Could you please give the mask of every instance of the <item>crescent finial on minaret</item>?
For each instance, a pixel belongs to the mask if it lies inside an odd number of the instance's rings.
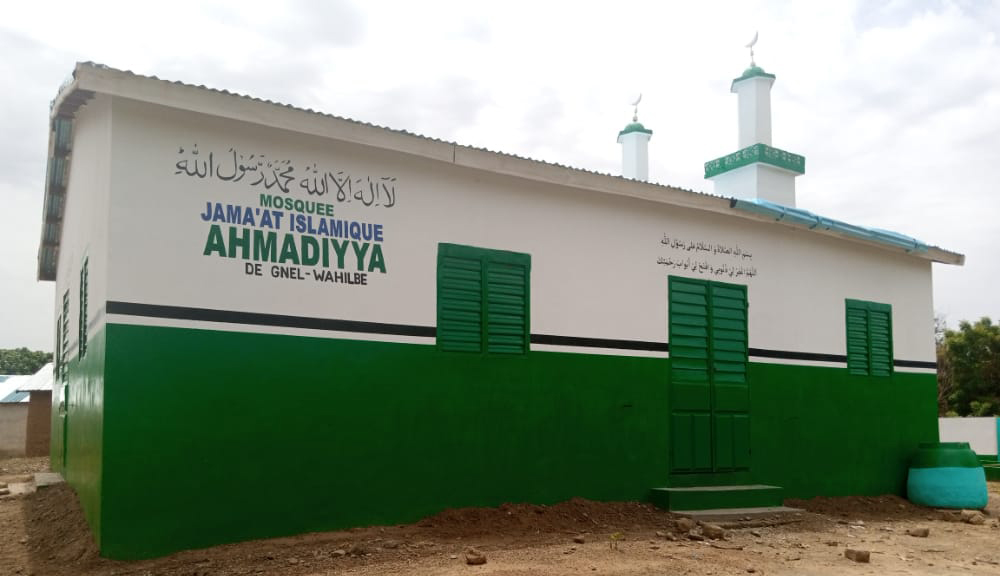
[[[759,32],[755,30],[754,38],[745,46],[750,49],[751,63],[751,67],[755,66],[754,57],[754,53],[753,48],[758,40],[758,36]]]
[[[639,93],[638,97],[635,100],[632,104],[634,108],[633,122],[637,122],[637,108],[642,99],[642,93]]]

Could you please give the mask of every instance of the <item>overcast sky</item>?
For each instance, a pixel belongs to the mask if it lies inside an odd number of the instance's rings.
[[[750,62],[744,45],[759,29],[756,62],[778,78],[772,92],[773,146],[806,156],[808,172],[797,180],[799,207],[848,222],[894,230],[967,255],[966,267],[934,266],[935,307],[954,328],[961,319],[1000,318],[1000,53],[1000,2],[966,0],[922,1],[557,2],[508,0],[494,2],[357,0],[222,3],[174,1],[168,3],[20,2],[6,7],[0,25],[0,74],[5,80],[0,109],[0,346],[53,350],[54,284],[36,281],[47,144],[49,103],[77,61],[93,61],[142,74],[238,92],[457,142],[608,173],[621,173],[617,132],[631,119],[630,101],[641,91],[640,120],[655,132],[650,145],[650,180],[711,193],[711,184],[703,179],[703,162],[736,150],[736,100],[728,85]]]

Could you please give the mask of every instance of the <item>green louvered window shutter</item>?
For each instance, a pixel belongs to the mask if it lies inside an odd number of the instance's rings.
[[[80,273],[80,312],[78,322],[78,337],[79,341],[78,348],[80,358],[84,357],[87,351],[88,339],[88,302],[89,296],[88,292],[89,276],[89,258],[85,258]]]
[[[891,306],[886,304],[846,299],[846,323],[847,361],[849,373],[857,375],[888,376],[892,373],[893,358],[891,312]]]
[[[685,278],[669,277],[670,316],[669,337],[672,375],[676,381],[685,382],[707,383],[709,379],[709,290],[707,282],[690,280]]]
[[[62,315],[60,314],[56,321],[55,332],[55,340],[54,369],[53,376],[56,381],[61,377],[63,360],[62,337],[61,333],[62,321]]]
[[[70,327],[69,320],[70,294],[68,288],[63,295],[63,303],[61,335],[62,341],[61,351],[62,353],[61,372],[60,376],[64,383],[68,378],[68,366],[69,330]]]
[[[725,382],[743,384],[747,383],[748,343],[747,310],[746,286],[729,286],[713,283],[711,288],[712,300],[712,332],[713,368],[716,372],[715,378],[717,382]]]
[[[488,352],[519,354],[525,353],[528,348],[527,316],[528,312],[528,270],[526,266],[503,262],[499,262],[486,259],[486,290],[487,296],[486,319],[487,348]]]
[[[464,258],[439,254],[438,273],[438,302],[437,341],[441,350],[469,352],[482,352],[482,327],[483,301],[482,262],[478,259]]]
[[[847,359],[848,369],[851,374],[864,375],[869,374],[868,333],[868,319],[867,308],[863,302],[848,300],[846,313],[847,337]]]
[[[891,308],[887,305],[882,304],[870,303],[868,312],[869,322],[869,341],[870,373],[874,376],[888,376],[892,373],[893,358],[891,320]]]
[[[506,354],[524,354],[529,350],[530,324],[530,255],[449,244],[440,244],[438,256],[438,303],[437,340],[440,350],[460,352],[484,352]]]

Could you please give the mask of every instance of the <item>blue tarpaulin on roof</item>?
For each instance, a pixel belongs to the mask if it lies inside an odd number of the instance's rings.
[[[914,238],[901,234],[881,229],[864,227],[820,216],[806,210],[786,206],[760,199],[739,199],[733,198],[730,205],[735,209],[767,216],[779,221],[810,229],[830,230],[844,235],[904,249],[908,252],[925,252],[929,249],[926,244]]]

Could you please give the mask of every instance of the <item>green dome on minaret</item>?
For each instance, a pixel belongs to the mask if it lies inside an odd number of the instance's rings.
[[[642,124],[638,122],[636,118],[633,118],[634,121],[626,126],[623,130],[619,132],[619,136],[631,133],[639,132],[651,135],[653,134],[652,130],[648,129]]]
[[[776,79],[776,75],[765,72],[763,69],[752,62],[750,67],[744,70],[743,74],[739,77],[733,80],[733,84],[745,80],[756,77],[760,77],[772,79]]]

